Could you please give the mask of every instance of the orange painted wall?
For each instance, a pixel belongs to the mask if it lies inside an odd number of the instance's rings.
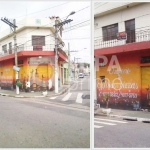
[[[30,59],[26,57],[22,57],[17,60],[23,60],[23,64],[18,64],[18,66],[20,69],[19,73],[18,73],[20,81],[22,82],[24,86],[21,88],[25,88],[25,85],[27,81],[30,81],[32,86],[32,83],[35,83],[39,85],[39,86],[43,86],[44,83],[47,87],[48,85],[49,80],[52,80],[54,86],[54,64],[51,64],[54,62],[50,62],[48,61],[50,57],[49,58],[48,56],[46,60],[44,56],[43,58],[39,60],[39,64],[32,64],[28,64],[29,60]],[[0,86],[5,89],[11,89],[11,87],[15,87],[15,72],[13,69],[14,64],[14,60],[12,59],[10,60],[4,61],[0,63]],[[34,59],[33,62],[34,63]],[[43,60],[43,64],[42,62]],[[36,62],[36,59],[35,60]]]
[[[146,51],[142,52],[138,52],[134,53],[134,52],[118,54],[116,55],[120,66],[121,68],[121,72],[118,72],[114,70],[109,71],[107,70],[111,59],[112,55],[107,55],[108,61],[107,65],[103,67],[99,67],[99,71],[96,72],[96,78],[97,94],[97,98],[100,103],[104,103],[104,97],[105,93],[109,93],[110,95],[110,99],[109,103],[115,105],[119,103],[125,104],[129,103],[131,104],[135,102],[136,101],[144,101],[144,97],[146,97],[142,95],[147,93],[146,92],[141,92],[145,90],[145,87],[149,86],[146,83],[142,82],[141,68],[140,59],[143,56],[150,56],[150,52],[149,51]],[[105,76],[105,82],[102,82],[100,78],[100,76]],[[149,82],[149,85],[150,85],[150,77],[149,77],[146,82]],[[103,62],[101,58],[99,62]],[[112,64],[115,65],[115,64],[116,63]],[[150,66],[148,67],[149,69],[150,67]],[[150,71],[149,74],[150,76]],[[142,85],[145,84],[147,85]]]

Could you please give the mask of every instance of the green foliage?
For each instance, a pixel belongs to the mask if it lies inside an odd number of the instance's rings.
[[[106,95],[105,93],[103,97],[104,99],[104,100],[108,101],[108,100],[110,96],[108,93]]]
[[[103,97],[106,102],[106,108],[108,108],[109,99],[110,95],[107,93],[106,95],[105,93]]]

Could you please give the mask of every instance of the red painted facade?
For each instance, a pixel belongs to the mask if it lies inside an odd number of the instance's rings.
[[[107,60],[108,60],[107,64],[103,66],[99,66],[99,70],[96,73],[97,98],[99,103],[100,103],[105,106],[104,96],[107,92],[109,95],[109,105],[112,107],[119,107],[132,108],[137,104],[139,103],[141,107],[150,107],[150,92],[149,94],[150,86],[150,63],[141,63],[141,57],[150,56],[150,41],[145,41],[147,42],[132,43],[119,46],[109,47],[110,48],[95,49],[94,54],[96,59],[99,56],[106,56]],[[117,71],[117,64],[118,62],[121,69],[121,71]],[[112,61],[112,56],[116,56],[117,61]],[[100,58],[98,62],[103,63],[104,60]],[[102,78],[106,80],[102,82]]]
[[[51,90],[51,89],[54,85],[54,71],[55,55],[54,51],[21,51],[17,53],[18,59],[18,66],[20,69],[19,73],[19,77],[20,81],[24,84],[20,87],[20,90],[25,90],[27,81],[28,82],[30,82],[31,88],[31,90],[36,91],[40,91],[44,89]],[[15,66],[14,58],[14,54],[9,54],[11,55],[4,56],[0,58],[0,87],[3,89],[14,89],[15,87],[15,72],[13,69],[14,64]],[[65,53],[59,52],[58,66],[60,67],[60,61],[64,61],[64,63],[67,59],[67,55],[66,57]],[[41,58],[38,57],[41,56]]]

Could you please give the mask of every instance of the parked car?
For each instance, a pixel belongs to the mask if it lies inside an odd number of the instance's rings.
[[[80,78],[84,78],[84,74],[83,73],[79,73],[78,77]]]

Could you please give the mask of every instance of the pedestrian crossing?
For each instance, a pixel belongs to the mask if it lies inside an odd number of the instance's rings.
[[[70,93],[69,91],[69,93],[59,96],[51,97],[48,99],[53,100],[58,100],[63,102],[74,101],[77,103],[82,104],[83,102],[83,98],[81,97],[85,94],[80,92],[78,93]]]
[[[68,93],[62,100],[62,101],[66,101],[69,100],[70,97],[72,93]]]
[[[96,129],[104,127],[105,125],[108,126],[106,125],[112,126],[116,126],[114,125],[129,123],[125,121],[115,120],[108,119],[98,118],[94,118],[94,128],[98,128]]]

